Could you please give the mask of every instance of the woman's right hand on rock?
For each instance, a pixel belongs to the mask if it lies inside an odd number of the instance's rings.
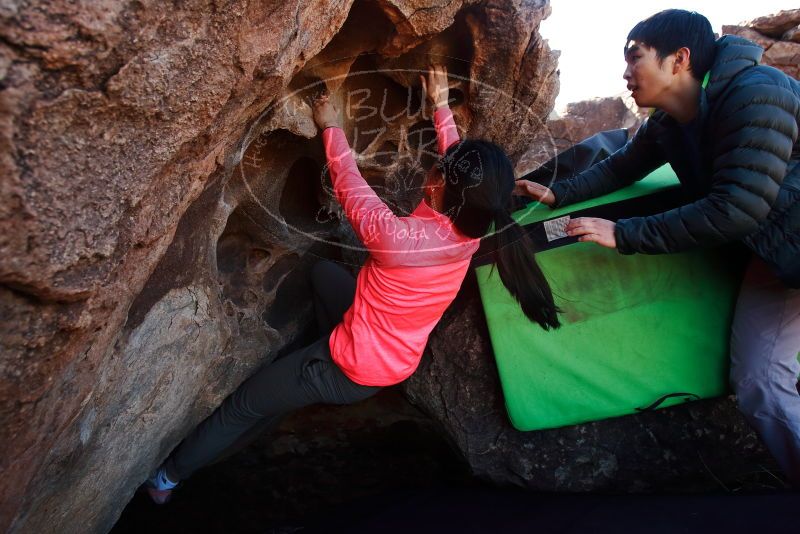
[[[321,131],[328,127],[340,127],[338,112],[330,101],[326,93],[315,98],[312,103],[313,119]]]
[[[423,92],[426,96],[429,103],[436,109],[448,106],[449,92],[447,69],[445,66],[431,65],[427,73],[427,78],[420,74],[420,79]]]
[[[546,205],[551,207],[555,202],[555,197],[551,190],[547,187],[532,181],[523,179],[516,180],[513,194],[520,196],[527,196]]]

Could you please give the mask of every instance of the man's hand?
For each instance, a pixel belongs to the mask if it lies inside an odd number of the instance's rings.
[[[519,196],[527,196],[548,206],[552,206],[555,202],[555,197],[551,190],[545,186],[532,181],[522,179],[520,180],[516,180],[513,194]]]
[[[324,94],[314,99],[312,103],[313,117],[315,122],[320,129],[323,130],[328,127],[340,127],[338,112],[332,103],[330,103],[328,95]]]
[[[423,92],[426,96],[429,103],[436,109],[448,106],[449,90],[446,66],[430,66],[427,75],[427,79],[421,74],[420,79]]]
[[[582,242],[586,241],[595,243],[610,248],[616,248],[615,231],[615,222],[598,218],[583,217],[570,220],[565,229],[568,236],[580,236],[578,240]]]

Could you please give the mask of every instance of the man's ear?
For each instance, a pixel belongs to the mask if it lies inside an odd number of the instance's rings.
[[[690,49],[686,47],[682,47],[675,52],[675,60],[673,64],[673,74],[677,74],[682,71],[687,71],[687,72],[691,70],[690,59],[691,54]]]

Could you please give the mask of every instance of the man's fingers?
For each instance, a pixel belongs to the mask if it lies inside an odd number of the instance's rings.
[[[544,186],[538,183],[523,179],[515,180],[515,191],[516,191],[522,194],[526,194],[532,198],[541,200],[547,195],[548,189]]]
[[[537,188],[529,185],[527,188],[528,192],[533,196],[540,198],[543,196],[544,192]]]
[[[542,193],[543,191],[542,186],[534,182],[527,182],[526,186],[528,190],[529,191],[533,193]]]
[[[530,183],[526,180],[521,179],[519,180],[515,180],[515,191],[526,193],[530,193],[531,191],[530,187]]]
[[[594,226],[590,224],[573,224],[571,220],[565,229],[570,236],[580,235],[593,234],[595,230]]]
[[[536,182],[528,181],[526,179],[525,183],[528,190],[537,192],[542,193],[546,191],[546,188],[540,184]]]
[[[593,220],[586,218],[576,218],[570,220],[565,229],[568,231],[573,230],[592,228],[594,227]]]

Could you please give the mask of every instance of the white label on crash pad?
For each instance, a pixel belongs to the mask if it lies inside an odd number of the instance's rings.
[[[550,220],[544,222],[544,228],[548,242],[558,239],[569,237],[565,230],[565,229],[570,220],[570,215]]]

